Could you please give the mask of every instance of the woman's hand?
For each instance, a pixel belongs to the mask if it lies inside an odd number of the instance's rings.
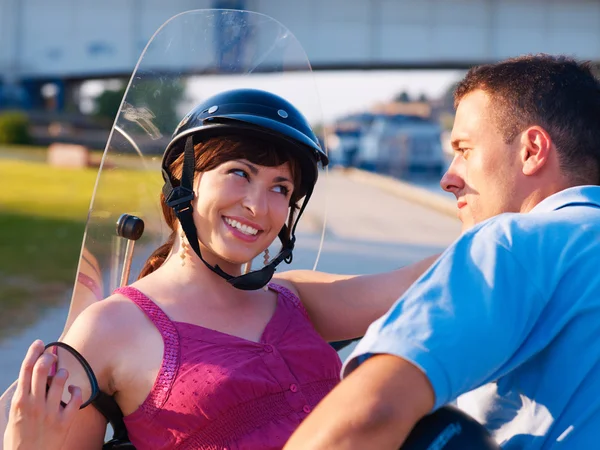
[[[48,352],[44,353],[44,344],[38,340],[31,345],[22,364],[15,393],[11,405],[7,427],[4,437],[4,450],[25,450],[44,449],[48,450],[61,449],[69,430],[82,403],[82,396],[81,391],[78,387],[68,386],[71,397],[66,407],[61,406],[61,398],[68,375],[66,370],[60,369],[52,378],[48,389],[49,376],[56,357]]]

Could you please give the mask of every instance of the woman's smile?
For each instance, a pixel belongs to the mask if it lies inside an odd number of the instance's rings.
[[[223,216],[223,221],[228,230],[236,237],[246,242],[255,242],[260,236],[264,230],[258,225],[242,218],[238,217],[233,217]]]

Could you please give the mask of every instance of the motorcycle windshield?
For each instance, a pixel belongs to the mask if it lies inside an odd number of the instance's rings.
[[[133,282],[151,253],[165,242],[171,231],[164,221],[159,199],[163,183],[160,170],[161,159],[175,129],[187,112],[208,98],[223,91],[240,88],[258,89],[279,95],[297,107],[313,126],[322,123],[318,92],[305,51],[290,31],[279,22],[263,14],[237,10],[194,10],[177,15],[161,26],[146,46],[131,77],[105,149],[90,207],[66,330],[81,311],[94,302],[107,297],[119,286]],[[322,170],[315,191],[299,224],[293,263],[279,265],[278,271],[292,269],[315,269],[323,239],[326,207],[326,177]],[[143,234],[135,241],[117,233],[117,223],[124,213],[143,220]],[[282,247],[277,239],[269,249],[270,256],[276,255]],[[264,266],[262,254],[253,261],[253,270]]]

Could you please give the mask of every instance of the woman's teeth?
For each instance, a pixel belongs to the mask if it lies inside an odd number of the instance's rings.
[[[256,235],[258,232],[258,230],[250,226],[242,224],[239,222],[235,220],[229,218],[225,218],[225,222],[231,226],[238,229],[239,230],[243,233],[249,235]]]

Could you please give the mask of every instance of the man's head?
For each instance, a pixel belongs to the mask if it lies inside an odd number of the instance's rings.
[[[471,69],[457,87],[455,94],[456,116],[451,138],[455,154],[454,160],[441,182],[443,188],[454,193],[458,200],[459,216],[466,228],[502,212],[527,212],[544,198],[570,186],[600,183],[600,84],[594,77],[588,64],[581,64],[569,58],[543,55],[516,58]]]

